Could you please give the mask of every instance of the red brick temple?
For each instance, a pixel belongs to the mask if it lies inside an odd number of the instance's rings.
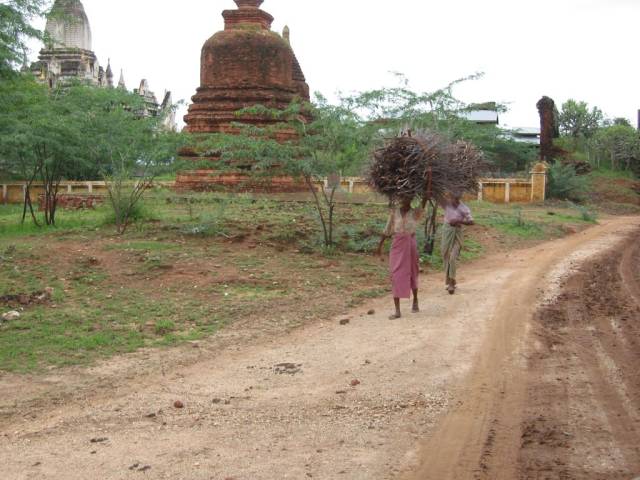
[[[260,104],[270,108],[285,109],[296,98],[309,102],[309,89],[300,65],[290,44],[288,27],[281,35],[271,30],[273,16],[259,8],[264,0],[234,0],[238,7],[236,10],[225,10],[222,14],[226,27],[206,41],[202,49],[200,85],[184,118],[187,132],[196,134],[217,133],[233,133],[238,130],[231,124],[239,122],[261,126],[267,126],[276,120],[259,116],[236,116],[238,110]],[[218,156],[204,158],[212,163],[212,169],[187,171],[178,174],[176,188],[203,190],[219,187],[231,187],[242,186],[248,179],[240,172],[232,173],[216,171],[216,163],[221,161]],[[291,178],[272,178],[268,190],[284,191],[301,189]],[[199,162],[203,160],[194,149],[182,150],[181,157]],[[251,167],[249,158],[244,168]]]

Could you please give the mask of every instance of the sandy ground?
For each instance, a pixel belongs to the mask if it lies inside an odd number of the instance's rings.
[[[615,295],[623,312],[637,307],[636,275],[640,252],[598,256],[625,242],[640,226],[639,218],[616,218],[581,233],[533,248],[486,259],[462,268],[459,294],[448,297],[439,276],[424,276],[421,314],[406,313],[401,320],[389,321],[390,299],[376,300],[349,315],[345,326],[336,317],[281,336],[258,324],[239,323],[209,341],[170,351],[146,351],[118,358],[92,368],[55,371],[46,376],[0,376],[0,462],[3,478],[12,479],[264,479],[406,479],[627,478],[638,469],[638,375],[627,362],[638,360],[637,330],[638,315],[625,313],[630,332],[620,344],[597,343],[588,335],[592,309],[563,307],[567,291],[587,288],[571,284],[586,264],[590,273],[598,261],[612,275],[603,286],[591,288],[600,293],[616,282],[629,293]],[[568,447],[545,440],[549,426]],[[571,348],[558,349],[553,340],[560,334]],[[613,315],[607,336],[623,319]],[[579,344],[572,338],[578,333],[593,343]],[[558,322],[545,312],[552,308],[560,312]],[[558,332],[549,331],[563,321],[569,325]],[[177,399],[185,408],[173,407]],[[606,294],[598,302],[608,304]]]

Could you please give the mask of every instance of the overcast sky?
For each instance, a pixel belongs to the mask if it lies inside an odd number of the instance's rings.
[[[427,91],[437,89],[457,78],[482,71],[486,77],[461,87],[455,93],[467,102],[498,101],[508,103],[510,111],[502,116],[500,123],[516,127],[535,126],[539,124],[535,104],[542,95],[552,96],[558,105],[570,98],[584,100],[603,109],[608,117],[624,116],[636,123],[636,112],[640,107],[640,62],[637,57],[638,27],[640,20],[640,0],[338,0],[266,0],[262,8],[275,17],[273,30],[280,31],[286,23],[291,29],[291,40],[312,91],[319,91],[328,96],[337,91],[359,91],[391,84],[394,80],[389,72],[403,72],[415,90]],[[189,100],[199,84],[200,50],[205,40],[223,28],[222,10],[236,8],[233,0],[82,0],[92,27],[94,49],[103,66],[110,57],[116,80],[122,67],[129,90],[137,86],[141,78],[146,77],[159,98],[166,88],[173,92],[174,100]]]

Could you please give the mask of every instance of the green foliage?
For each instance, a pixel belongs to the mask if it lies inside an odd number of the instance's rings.
[[[621,124],[615,124],[599,130],[592,139],[591,146],[596,157],[599,165],[607,164],[614,170],[619,170],[632,171],[640,175],[640,136],[636,130],[629,125]]]
[[[60,182],[74,172],[83,170],[87,163],[88,156],[81,146],[85,139],[80,113],[82,107],[77,104],[77,97],[75,88],[49,90],[36,82],[29,74],[14,76],[0,83],[0,103],[4,108],[0,108],[0,156],[3,160],[2,169],[20,176],[27,181],[27,194],[34,180],[40,180],[44,186],[44,198],[43,221],[48,225],[55,225],[57,207],[57,195]],[[34,223],[39,223],[31,204],[31,197],[27,195],[23,212],[23,222],[29,207]]]
[[[616,118],[615,118],[611,121],[612,125],[629,127],[633,127],[632,126],[628,119],[623,117],[618,117]]]
[[[572,165],[567,165],[557,162],[550,167],[548,174],[548,197],[557,199],[577,201],[579,202],[584,200],[588,187],[588,180],[586,177],[577,175],[575,169]]]
[[[562,105],[562,110],[559,116],[560,129],[563,134],[569,136],[576,138],[582,137],[589,138],[593,136],[604,122],[604,116],[602,111],[597,106],[590,109],[587,103],[582,101],[580,102],[570,99]]]
[[[129,206],[129,200],[128,195],[123,195],[120,197],[115,197],[109,204],[109,212],[105,219],[105,225],[116,225],[123,220],[117,217],[117,212],[124,212]],[[152,220],[155,218],[151,211],[146,206],[143,201],[138,201],[129,209],[128,216],[128,222],[133,223],[146,220]],[[114,206],[114,202],[119,202],[115,208]]]
[[[25,57],[28,49],[27,44],[30,39],[35,38],[42,39],[44,34],[32,26],[32,22],[35,18],[43,16],[45,7],[48,2],[44,0],[3,0],[0,4],[0,81],[17,75],[16,70]]]
[[[378,126],[378,135],[374,144],[379,144],[382,139],[405,130],[414,130],[427,129],[434,130],[453,140],[466,140],[477,146],[484,154],[489,165],[495,170],[503,172],[518,172],[524,170],[536,157],[535,147],[512,140],[510,133],[494,125],[480,125],[465,118],[467,112],[479,109],[494,109],[498,112],[506,112],[506,106],[492,102],[481,104],[466,104],[454,96],[454,89],[461,84],[481,78],[483,74],[476,74],[453,81],[443,88],[430,92],[417,92],[411,89],[406,78],[399,74],[400,86],[375,90],[357,94],[345,103],[360,112],[363,118]]]
[[[73,97],[60,90],[50,91],[44,86],[39,84],[29,75],[19,75],[0,83],[0,155],[4,169],[24,178],[29,178],[37,168],[58,172],[62,177],[83,169],[87,155],[82,155],[79,147],[82,142],[82,130],[78,118],[69,114],[76,110],[73,106]]]
[[[118,232],[124,232],[135,214],[134,207],[145,191],[150,187],[155,176],[172,168],[176,150],[181,144],[183,136],[162,129],[162,118],[141,115],[143,100],[140,96],[118,89],[97,88],[80,83],[68,83],[51,90],[39,84],[29,75],[19,75],[0,83],[0,128],[0,169],[28,182],[27,188],[37,179],[45,185],[45,199],[44,222],[48,225],[55,224],[55,218],[59,183],[64,179],[80,180],[102,178],[107,181],[110,202],[113,208]],[[23,217],[31,203],[28,196]],[[38,223],[35,212],[31,209],[34,222]]]

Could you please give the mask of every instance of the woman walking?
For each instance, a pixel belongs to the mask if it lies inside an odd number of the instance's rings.
[[[455,293],[457,285],[456,281],[457,267],[457,263],[463,244],[463,225],[473,225],[474,221],[469,207],[462,203],[460,194],[452,194],[450,199],[444,206],[444,219],[442,243],[442,252],[446,277],[446,290],[452,295]]]
[[[392,236],[393,240],[389,260],[395,311],[389,318],[396,319],[401,317],[400,299],[410,299],[413,292],[413,312],[419,312],[418,291],[419,260],[416,237],[416,232],[419,222],[423,218],[426,199],[422,203],[422,208],[411,208],[413,197],[408,196],[400,198],[400,207],[391,209],[386,227],[383,233],[377,252],[381,257],[383,247],[386,240]]]

